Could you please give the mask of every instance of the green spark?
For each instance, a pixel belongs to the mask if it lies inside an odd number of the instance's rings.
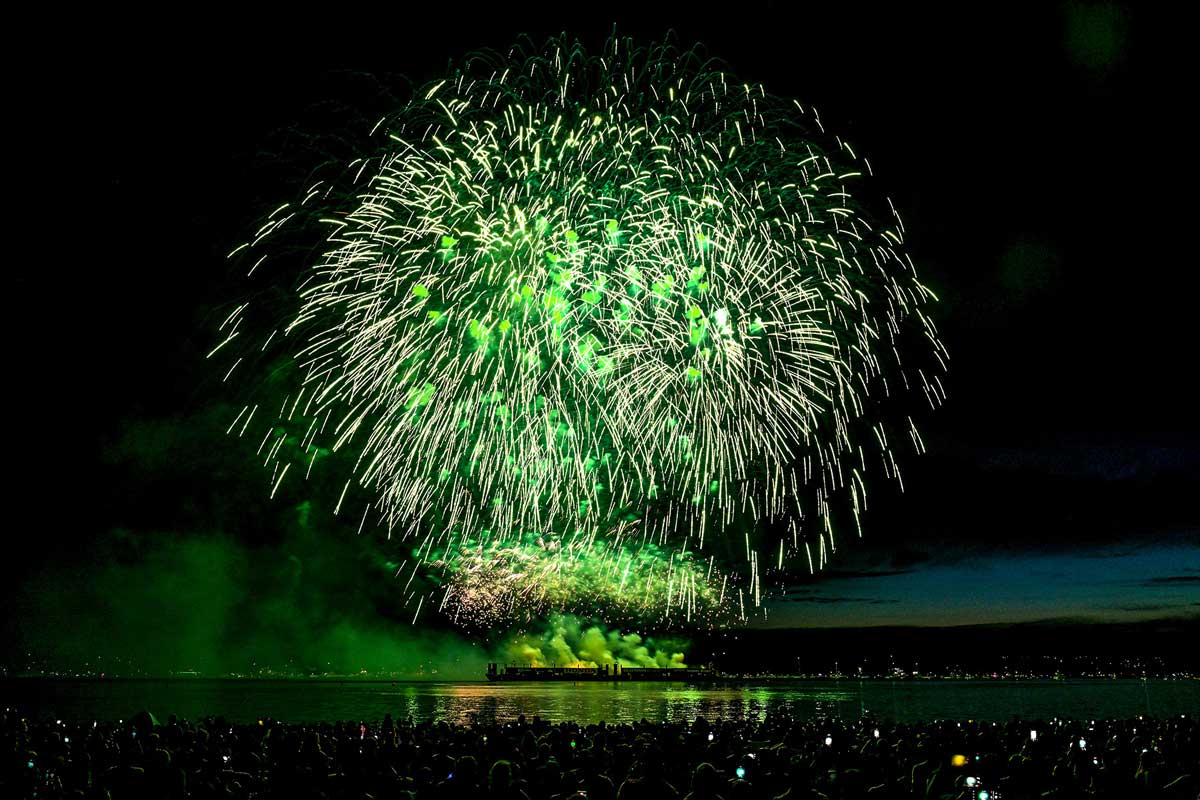
[[[564,36],[537,48],[468,61],[383,119],[376,154],[363,153],[344,180],[316,184],[299,203],[282,206],[234,256],[254,267],[272,253],[313,252],[287,280],[259,295],[285,298],[267,308],[242,303],[222,324],[211,358],[270,364],[270,380],[231,423],[230,432],[250,440],[270,474],[269,492],[307,470],[340,469],[338,508],[362,504],[360,527],[386,532],[414,552],[398,590],[412,611],[434,609],[468,625],[506,624],[561,611],[716,625],[757,606],[769,590],[761,571],[787,572],[779,530],[805,570],[829,561],[842,518],[859,521],[872,468],[898,481],[901,448],[924,449],[911,417],[893,430],[888,403],[905,391],[934,407],[942,403],[945,353],[929,313],[934,294],[917,281],[898,218],[869,216],[861,209],[882,207],[863,159],[797,105],[715,72],[673,47],[640,49],[618,38],[594,55]]]

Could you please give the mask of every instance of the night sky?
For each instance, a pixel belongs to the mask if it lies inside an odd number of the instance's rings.
[[[307,630],[373,616],[387,587],[363,576],[359,547],[297,526],[298,493],[271,505],[257,462],[222,436],[226,397],[204,356],[240,287],[224,255],[245,238],[262,214],[297,196],[306,171],[326,156],[348,160],[378,115],[472,49],[569,32],[596,50],[612,29],[651,42],[673,29],[681,44],[701,43],[736,75],[819,109],[823,122],[865,154],[905,221],[910,251],[924,281],[942,298],[934,313],[951,358],[947,405],[924,425],[928,456],[905,461],[905,490],[877,480],[863,540],[845,540],[829,571],[795,585],[771,606],[771,626],[961,625],[1047,621],[1133,623],[1200,618],[1200,434],[1196,412],[1196,262],[1191,234],[1194,188],[1184,169],[1195,128],[1181,121],[1192,96],[1174,62],[1173,23],[1122,5],[1056,2],[917,10],[745,0],[707,11],[691,4],[649,15],[610,4],[491,14],[445,3],[429,14],[288,11],[273,18],[101,15],[69,21],[44,19],[20,35],[9,105],[9,329],[10,520],[3,568],[7,632],[27,648],[45,644],[45,630],[117,634],[133,618],[140,638],[172,637],[196,607],[227,596],[200,642],[254,638],[225,617],[307,596],[299,613]],[[387,614],[367,626],[387,636]]]

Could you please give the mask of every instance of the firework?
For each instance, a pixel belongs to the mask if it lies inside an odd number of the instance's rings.
[[[413,544],[415,562],[444,576],[438,607],[482,621],[566,607],[584,597],[644,605],[658,616],[739,613],[762,602],[764,570],[821,566],[832,552],[838,507],[858,523],[871,467],[898,479],[893,432],[880,421],[879,401],[895,389],[920,391],[932,406],[940,403],[943,351],[925,309],[931,298],[902,249],[901,223],[875,224],[855,197],[870,168],[842,140],[824,134],[815,115],[710,68],[693,54],[613,40],[598,57],[562,38],[536,50],[477,56],[378,125],[381,151],[352,164],[349,174],[276,211],[237,255],[258,272],[294,231],[318,220],[327,230],[295,293],[294,312],[248,351],[277,352],[288,365],[287,395],[276,416],[248,403],[230,429],[242,435],[266,421],[259,451],[272,470],[272,493],[327,452],[350,454],[352,465],[340,498],[364,494],[383,527]],[[224,322],[219,350],[253,328],[242,305]],[[645,590],[623,601],[634,564],[659,566],[633,581]],[[901,436],[923,449],[911,418]],[[900,363],[916,349],[915,369]]]
[[[429,566],[452,577],[440,601],[457,622],[485,628],[501,623],[525,622],[554,613],[564,612],[603,616],[608,621],[623,621],[634,624],[652,620],[661,627],[670,626],[674,614],[682,624],[728,616],[737,599],[736,590],[728,588],[728,576],[715,567],[713,556],[701,562],[693,553],[667,550],[649,542],[615,540],[557,541],[547,534],[515,541],[509,538],[462,542],[430,555]]]

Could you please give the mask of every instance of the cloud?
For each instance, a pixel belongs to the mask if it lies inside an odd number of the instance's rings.
[[[1089,550],[1079,553],[1079,557],[1086,559],[1113,559],[1124,558],[1138,555],[1140,551],[1144,549],[1145,545],[1135,545],[1126,547]]]
[[[1200,454],[1194,446],[1145,442],[1118,442],[1107,443],[1081,442],[1065,438],[1054,443],[1038,447],[998,447],[979,450],[977,455],[982,470],[993,472],[1027,471],[1060,478],[1114,481],[1193,476],[1200,462]]]
[[[812,594],[806,594],[799,596],[786,596],[785,601],[795,603],[834,604],[853,603],[875,605],[895,604],[901,601],[894,599],[859,597],[824,596]]]
[[[882,570],[828,570],[820,574],[828,580],[857,580],[898,576],[912,573],[917,570],[906,568]]]
[[[887,605],[899,603],[899,599],[847,595],[825,594],[821,588],[817,587],[792,586],[787,588],[780,599],[784,602],[800,604],[805,603],[818,605],[857,604],[864,605]]]
[[[1200,583],[1200,575],[1176,575],[1172,576],[1163,576],[1151,578],[1141,582],[1138,585],[1146,587],[1152,587],[1165,585],[1182,584],[1189,584]]]
[[[1190,605],[1200,605],[1200,603],[1191,604],[1183,603],[1133,603],[1128,604],[1109,606],[1108,609],[1125,612],[1160,612],[1169,611],[1182,608],[1186,608]]]
[[[898,551],[892,556],[891,565],[895,570],[903,570],[932,560],[932,554],[926,551],[905,548]]]

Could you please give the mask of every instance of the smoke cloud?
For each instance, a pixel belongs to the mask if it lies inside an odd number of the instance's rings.
[[[74,548],[60,548],[56,558],[35,566],[10,597],[12,611],[5,625],[0,671],[166,675],[190,670],[206,675],[322,674],[459,680],[483,678],[487,661],[540,665],[682,667],[688,643],[680,640],[648,638],[575,616],[553,616],[542,627],[486,641],[470,640],[428,608],[414,624],[411,544],[388,539],[378,532],[357,533],[357,515],[349,521],[330,513],[341,486],[317,476],[269,499],[269,474],[254,457],[252,445],[224,436],[232,410],[213,405],[193,415],[129,421],[107,448],[100,488],[113,504],[101,514],[83,514],[79,524],[94,526]]]
[[[296,490],[269,497],[268,473],[254,457],[253,445],[224,435],[233,410],[213,404],[191,415],[128,420],[104,449],[104,468],[90,478],[105,503],[65,514],[59,523],[61,544],[44,562],[25,565],[19,579],[5,586],[6,617],[0,625],[0,672],[129,675],[165,675],[191,670],[205,675],[322,674],[477,679],[486,672],[486,648],[424,615],[415,625],[395,570],[406,545],[372,533],[357,534],[357,519],[348,522],[332,514],[331,488],[320,481],[297,484]]]
[[[553,666],[568,667],[595,667],[618,663],[621,667],[684,667],[687,642],[674,639],[657,641],[651,638],[644,638],[636,633],[622,633],[618,630],[607,629],[599,623],[586,623],[573,615],[558,615],[548,620],[544,629],[539,632],[517,634],[501,645],[500,651],[508,663],[539,667]]]

